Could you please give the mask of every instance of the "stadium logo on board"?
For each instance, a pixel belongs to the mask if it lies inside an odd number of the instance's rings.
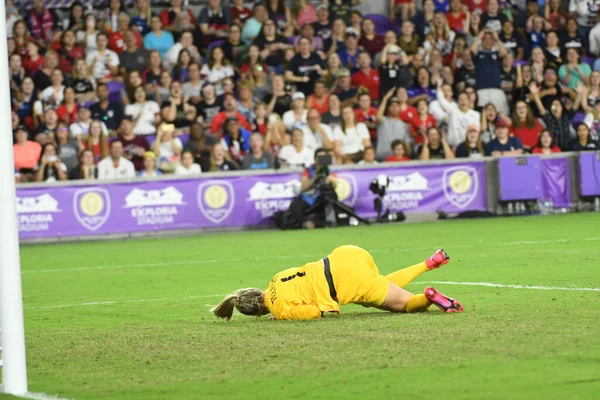
[[[202,214],[210,221],[216,224],[220,224],[222,222],[230,215],[233,210],[235,198],[234,190],[232,184],[227,181],[211,181],[199,185],[197,199],[199,208]]]
[[[430,189],[428,180],[419,172],[415,172],[407,175],[389,175],[389,185],[387,189],[387,193],[384,199],[384,205],[393,212],[410,210],[419,208],[424,197],[424,193]]]
[[[353,206],[356,202],[358,194],[357,184],[356,179],[353,175],[342,173],[337,173],[337,184],[335,190],[338,196],[338,200],[348,205]]]
[[[444,196],[455,206],[462,209],[468,206],[476,197],[478,189],[478,178],[475,168],[463,166],[457,166],[444,170],[443,179]]]
[[[249,197],[245,200],[254,202],[254,209],[259,212],[262,219],[271,217],[275,212],[288,210],[293,198],[299,194],[301,185],[299,180],[294,179],[286,182],[269,183],[260,181],[254,184],[249,191]]]
[[[79,223],[85,228],[91,231],[95,231],[102,227],[109,218],[111,205],[109,192],[105,189],[99,188],[86,188],[75,192],[73,200],[73,206],[74,214]]]
[[[16,200],[17,202],[16,206],[18,226],[19,232],[34,232],[49,231],[54,220],[53,214],[63,212],[59,208],[59,203],[54,197],[47,193],[33,197],[23,197],[17,196]]]
[[[175,219],[181,212],[181,206],[187,205],[183,200],[183,195],[171,185],[163,189],[157,189],[145,190],[137,188],[133,189],[125,198],[125,202],[124,209],[130,209],[130,215],[136,222],[138,226],[151,225],[165,225],[175,223]]]

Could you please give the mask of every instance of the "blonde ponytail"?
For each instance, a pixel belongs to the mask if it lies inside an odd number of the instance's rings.
[[[264,302],[264,293],[261,289],[250,288],[248,289],[240,289],[235,293],[228,296],[211,310],[211,311],[216,317],[221,318],[228,322],[232,317],[234,308],[244,315],[257,316],[268,314],[269,311]]]

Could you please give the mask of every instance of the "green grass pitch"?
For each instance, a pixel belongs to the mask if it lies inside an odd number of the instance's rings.
[[[564,290],[560,288],[600,288],[600,214],[565,215],[380,226],[314,231],[284,232],[273,231],[21,247],[28,370],[30,390],[73,399],[384,399],[594,399],[600,394],[600,291]],[[310,322],[273,321],[236,314],[229,324],[214,319],[208,309],[233,290],[244,287],[266,287],[273,273],[320,258],[341,244],[355,244],[370,250],[383,274],[420,261],[442,246],[451,255],[451,264],[421,276],[406,289],[420,293],[429,282],[482,282],[555,288],[548,290],[440,283],[432,284],[439,290],[460,300],[465,307],[464,314],[443,314],[436,309],[426,313],[406,315],[387,313],[355,306],[345,307],[341,315]]]

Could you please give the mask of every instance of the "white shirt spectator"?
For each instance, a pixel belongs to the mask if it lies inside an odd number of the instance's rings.
[[[448,114],[442,106],[438,100],[433,100],[429,105],[429,112],[435,117],[436,123],[438,127],[443,123],[448,123]],[[451,103],[456,106],[457,106],[456,102],[452,99]]]
[[[296,121],[294,114],[294,111],[292,110],[287,111],[283,114],[282,121],[288,131],[291,131],[296,124],[305,125],[307,122],[307,118],[308,110],[305,109],[302,116],[301,121]]]
[[[137,135],[152,135],[156,133],[156,128],[155,124],[156,120],[156,115],[160,114],[160,106],[154,101],[149,100],[142,104],[136,103],[127,105],[125,108],[125,115],[129,115],[133,118],[135,125],[132,132]]]
[[[307,167],[314,162],[314,152],[307,148],[308,147],[303,147],[299,153],[291,143],[282,147],[279,152],[278,158],[285,163],[286,167]]]
[[[211,69],[207,63],[201,68],[201,76],[205,77],[207,81],[208,81],[214,84],[218,96],[223,95],[224,91],[221,81],[226,78],[234,76],[234,72],[232,66],[223,66],[219,69],[213,68]]]
[[[576,18],[577,22],[580,27],[593,27],[595,23],[595,19],[597,11],[594,12],[589,9],[595,5],[595,1],[591,0],[570,0],[569,4],[569,8],[568,12]],[[597,10],[595,6],[593,10]]]
[[[92,74],[95,79],[101,79],[106,77],[111,73],[108,67],[108,63],[110,60],[110,64],[114,66],[118,66],[120,62],[118,54],[112,51],[113,50],[106,49],[103,55],[99,54],[97,50],[92,51],[88,53],[86,59],[86,63],[91,67],[93,63],[94,67],[92,71]],[[98,60],[94,64],[94,59]]]
[[[80,43],[85,40],[85,46],[86,54],[96,50],[97,48],[97,44],[96,40],[98,32],[92,35],[87,35],[87,39],[85,31],[78,31],[76,34],[76,43]]]
[[[191,82],[187,82],[182,85],[183,96],[186,98],[195,97],[201,97],[201,93],[204,82],[199,80],[199,84],[194,86]]]
[[[178,165],[175,170],[175,175],[188,175],[201,174],[201,168],[199,164],[193,163],[188,170],[184,165]]]
[[[50,103],[55,105],[58,107],[63,101],[64,97],[64,91],[65,87],[63,84],[60,89],[56,90],[54,87],[50,86],[42,91],[39,97],[43,104],[48,104]]]
[[[121,157],[117,166],[115,166],[111,157],[109,156],[100,161],[97,166],[98,170],[98,179],[103,180],[125,178],[132,178],[136,176],[136,172],[133,163],[125,158]]]
[[[170,160],[175,154],[173,147],[170,141],[165,141],[167,142],[162,142],[159,144],[160,158],[163,159],[168,159]],[[183,144],[179,138],[175,137],[173,140],[177,146],[181,149],[183,148]]]
[[[448,137],[447,135],[448,144],[452,147],[456,147],[461,143],[465,141],[466,137],[467,126],[471,124],[478,126],[480,125],[480,113],[469,108],[465,113],[461,111],[456,103],[450,103],[445,99],[441,90],[437,90],[437,100],[448,113]]]
[[[69,125],[69,131],[72,137],[76,138],[80,136],[88,135],[89,131],[89,128],[91,124],[92,120],[88,122],[81,122],[79,121]],[[108,131],[104,123],[105,122],[100,121],[102,131],[104,135],[108,135]]]
[[[172,70],[175,65],[177,64],[180,51],[183,49],[183,45],[179,42],[177,42],[174,46],[169,49],[166,54],[163,62],[163,66],[168,70]]]
[[[308,125],[303,126],[304,142],[304,146],[314,151],[318,148],[324,147],[324,141],[322,135],[319,131],[313,132]],[[340,138],[334,136],[334,133],[330,126],[324,124],[320,124],[320,126],[323,131],[327,136],[331,142],[337,139],[339,140]]]
[[[370,135],[368,129],[364,123],[359,123],[353,128],[346,128],[345,134],[342,130],[341,126],[336,126],[334,130],[334,136],[340,138],[341,144],[341,151],[343,155],[348,155],[357,153],[364,150],[363,141],[365,139],[369,139]]]
[[[590,52],[596,57],[600,57],[600,24],[596,24],[592,30],[590,31],[589,36]]]

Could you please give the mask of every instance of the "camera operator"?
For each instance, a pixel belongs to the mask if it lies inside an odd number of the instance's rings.
[[[303,170],[301,181],[301,194],[291,202],[290,210],[293,221],[292,228],[298,228],[303,227],[312,228],[324,221],[327,203],[324,198],[331,197],[337,200],[337,194],[334,192],[337,185],[337,178],[335,174],[331,174],[328,167],[331,163],[331,157],[324,148],[319,148],[314,152],[315,163]],[[313,208],[311,215],[305,216],[306,211]]]

